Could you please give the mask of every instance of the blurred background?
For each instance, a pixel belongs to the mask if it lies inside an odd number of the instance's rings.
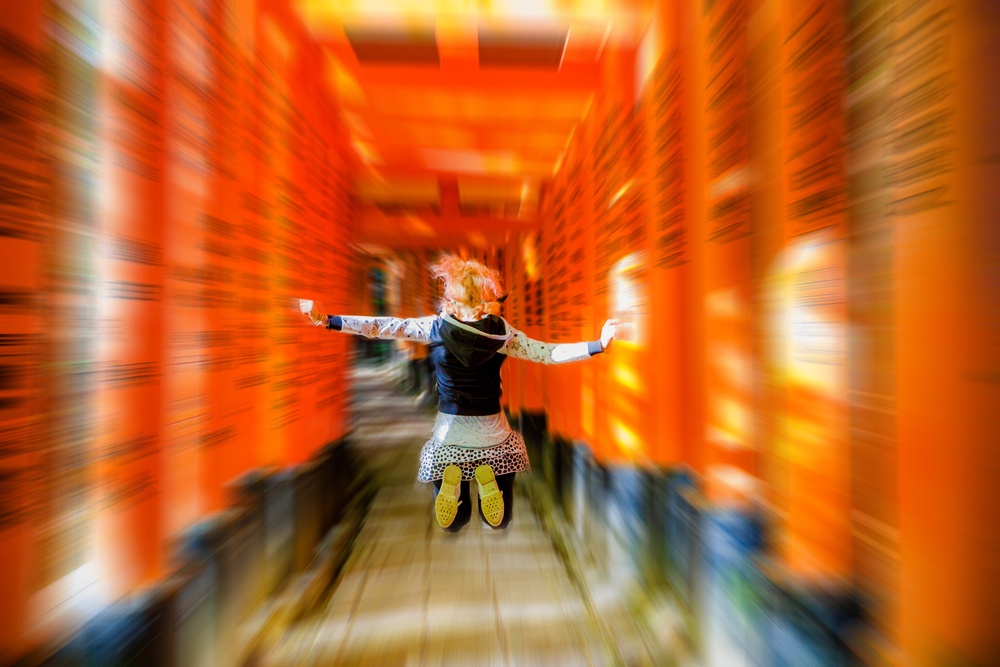
[[[0,662],[33,665],[439,664],[994,665],[1000,661],[1000,416],[1000,3],[980,0],[0,0]],[[611,354],[570,366],[504,365],[504,408],[529,445],[534,474],[522,477],[512,533],[500,539],[474,525],[448,542],[433,524],[428,490],[414,487],[417,453],[433,422],[435,391],[421,346],[353,338],[307,326],[293,299],[312,298],[328,313],[416,316],[435,313],[437,289],[426,268],[444,251],[479,259],[500,270],[510,295],[502,314],[531,337],[556,343],[595,339],[609,316],[624,322]],[[533,588],[546,602],[504,597]]]

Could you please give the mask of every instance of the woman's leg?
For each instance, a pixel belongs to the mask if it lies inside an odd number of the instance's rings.
[[[489,523],[484,515],[481,502],[477,503],[479,507],[479,513],[483,522],[497,530],[501,530],[506,528],[510,522],[513,514],[513,489],[516,472],[496,476],[495,481],[503,497],[504,507],[504,515],[502,520],[496,527]]]
[[[459,503],[455,517],[451,525],[443,529],[448,532],[457,532],[470,521],[472,508],[470,486],[470,481],[461,481],[460,488]],[[441,488],[442,480],[438,479],[433,481],[434,494],[435,500]]]

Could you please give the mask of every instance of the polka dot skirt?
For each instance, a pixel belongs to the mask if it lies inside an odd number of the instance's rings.
[[[506,440],[498,444],[482,448],[468,447],[451,444],[445,444],[433,438],[427,441],[421,450],[418,480],[422,482],[429,482],[441,479],[445,468],[449,465],[457,465],[462,471],[462,480],[473,480],[476,467],[485,464],[490,465],[496,475],[525,471],[531,468],[522,436],[515,431],[511,431]]]

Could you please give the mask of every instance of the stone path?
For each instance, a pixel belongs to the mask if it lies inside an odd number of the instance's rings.
[[[296,665],[607,665],[607,655],[580,596],[524,495],[516,490],[514,519],[506,531],[495,531],[479,522],[477,513],[468,527],[456,535],[443,532],[433,520],[430,486],[414,482],[418,451],[431,430],[433,414],[418,409],[414,400],[395,390],[391,379],[376,369],[362,368],[355,373],[357,428],[355,436],[374,472],[378,490],[340,579],[323,611],[294,625],[265,662],[276,667]]]

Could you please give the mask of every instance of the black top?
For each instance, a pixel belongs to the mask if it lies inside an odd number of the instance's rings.
[[[462,322],[483,334],[468,331],[440,318],[435,323],[431,331],[429,346],[429,356],[434,366],[439,396],[439,411],[447,414],[464,415],[490,415],[499,413],[501,393],[500,370],[506,358],[506,354],[498,354],[498,350],[505,344],[507,328],[501,317],[490,315],[486,318],[473,322]],[[499,336],[495,338],[482,335],[487,334]]]

